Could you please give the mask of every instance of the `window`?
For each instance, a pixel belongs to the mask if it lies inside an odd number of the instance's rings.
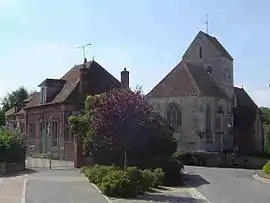
[[[46,87],[41,87],[40,96],[40,103],[42,104],[46,103]]]
[[[203,52],[201,45],[199,48],[199,58],[202,58],[202,53],[203,55],[202,50]]]
[[[223,109],[222,105],[219,105],[217,109],[215,123],[215,130],[221,132],[222,130],[222,121]]]
[[[206,140],[210,141],[212,140],[211,125],[211,110],[209,104],[206,105],[205,114],[205,124],[206,136]]]
[[[36,124],[34,123],[30,123],[29,125],[29,129],[28,144],[31,145],[29,146],[34,145],[35,138],[36,128]]]
[[[180,106],[178,104],[174,103],[170,103],[168,106],[167,113],[167,119],[171,126],[174,128],[181,126],[181,115]]]
[[[58,146],[58,123],[56,122],[52,122],[52,127],[51,125],[52,133],[51,131],[52,135],[52,147],[54,147]]]

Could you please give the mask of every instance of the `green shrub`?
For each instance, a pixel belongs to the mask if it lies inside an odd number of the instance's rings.
[[[164,180],[165,174],[161,168],[158,168],[154,169],[152,173],[153,173],[153,181],[151,186],[153,187],[157,187],[163,184]]]
[[[128,167],[126,171],[129,177],[133,183],[137,186],[136,191],[138,193],[144,193],[148,188],[147,186],[146,188],[145,180],[142,174],[142,171],[137,167]]]
[[[23,136],[14,131],[8,130],[9,129],[0,128],[0,162],[22,162],[25,160],[26,154],[26,146],[25,141]]]
[[[143,187],[146,191],[147,190],[151,187],[152,187],[154,180],[154,175],[152,171],[150,170],[152,169],[145,169],[141,171],[141,172],[143,179]]]
[[[165,174],[163,183],[165,184],[163,185],[179,185],[183,184],[182,179],[182,171],[184,167],[182,163],[178,160],[172,157],[169,157],[165,158],[160,158],[153,161],[153,164],[154,168],[161,168]]]
[[[268,175],[270,175],[270,161],[269,161],[264,165],[263,170],[263,172]]]
[[[115,197],[134,197],[140,192],[136,189],[138,188],[135,182],[132,181],[127,172],[127,171],[120,170],[118,171],[112,171],[105,176],[103,177],[102,181],[99,185],[99,187],[104,194],[108,196]]]
[[[114,171],[118,171],[121,169],[115,166],[96,165],[95,165],[92,167],[84,168],[84,173],[87,178],[88,176],[89,181],[95,184],[100,184],[102,180],[102,178],[108,174],[110,172]]]

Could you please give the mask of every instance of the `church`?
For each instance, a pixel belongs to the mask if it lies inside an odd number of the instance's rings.
[[[159,113],[170,123],[174,130],[174,136],[177,142],[177,147],[179,151],[212,152],[231,151],[236,148],[241,152],[245,153],[253,151],[263,151],[264,147],[264,137],[259,108],[244,89],[234,86],[234,67],[233,58],[216,38],[204,32],[200,31],[190,45],[182,57],[182,59],[147,95],[153,106],[154,111]]]

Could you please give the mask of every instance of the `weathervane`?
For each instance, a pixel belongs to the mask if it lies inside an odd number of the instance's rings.
[[[85,61],[86,60],[86,56],[85,51],[86,48],[91,45],[90,42],[89,44],[85,44],[77,47],[77,48],[82,49],[83,53],[83,57]]]

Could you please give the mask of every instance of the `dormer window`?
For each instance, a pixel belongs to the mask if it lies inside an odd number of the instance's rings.
[[[42,105],[46,103],[46,86],[42,86],[44,87],[41,87],[40,96],[40,104]]]
[[[199,58],[202,58],[203,51],[201,45],[199,48]]]

